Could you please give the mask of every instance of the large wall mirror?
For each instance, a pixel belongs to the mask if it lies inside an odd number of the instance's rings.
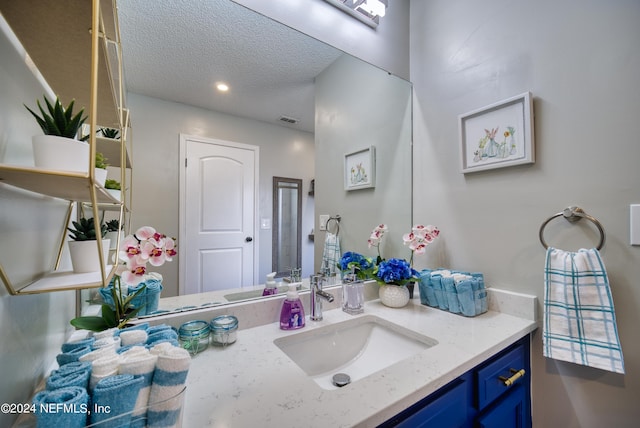
[[[181,2],[158,2],[154,0],[119,0],[118,4],[128,102],[132,119],[134,201],[132,215],[134,227],[148,224],[177,235],[180,247],[181,220],[177,208],[181,190],[178,185],[180,163],[178,147],[179,134],[187,134],[260,146],[259,190],[255,220],[255,284],[263,284],[266,275],[274,270],[274,233],[277,213],[273,209],[273,177],[295,177],[303,180],[299,194],[301,227],[299,256],[304,278],[321,267],[324,232],[319,229],[318,215],[341,215],[340,239],[342,250],[353,250],[368,254],[366,242],[371,229],[379,223],[386,222],[399,237],[411,226],[411,83],[229,0]],[[356,191],[344,191],[344,153],[375,145],[377,158],[375,187]],[[164,276],[161,307],[184,306],[180,295],[179,265],[181,261],[179,256],[176,263],[166,264],[156,270]],[[228,79],[231,89],[225,94],[215,92],[214,83]],[[222,294],[206,298],[207,302],[222,304],[229,302]],[[399,238],[389,243],[389,258],[402,243]],[[260,297],[249,287],[242,287],[246,298]],[[314,196],[308,195],[312,178],[315,182]]]

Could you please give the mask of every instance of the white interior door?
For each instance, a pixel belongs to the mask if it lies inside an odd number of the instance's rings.
[[[183,165],[180,182],[181,222],[181,238],[179,242],[180,258],[180,295],[243,287],[255,284],[257,253],[256,232],[257,171],[259,147],[191,136],[181,136],[180,147]]]

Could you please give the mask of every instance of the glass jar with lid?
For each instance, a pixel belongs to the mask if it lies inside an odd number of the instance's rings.
[[[197,320],[184,323],[180,327],[178,333],[178,339],[181,346],[189,351],[189,353],[193,356],[207,348],[209,344],[210,328],[209,324],[205,321]]]
[[[213,345],[220,346],[225,346],[234,343],[237,338],[238,321],[236,317],[231,315],[222,315],[224,316],[219,316],[211,320],[210,324],[211,336],[212,334],[211,342]]]

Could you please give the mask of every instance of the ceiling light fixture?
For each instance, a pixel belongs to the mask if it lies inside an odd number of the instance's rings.
[[[229,90],[229,86],[227,84],[220,82],[218,83],[216,83],[216,88],[217,90],[222,92],[226,92]]]
[[[379,18],[385,16],[388,0],[324,0],[327,2],[362,22],[375,29],[379,23]]]

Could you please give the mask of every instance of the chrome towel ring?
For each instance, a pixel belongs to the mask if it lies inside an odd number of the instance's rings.
[[[334,215],[336,216],[331,216],[327,221],[325,225],[325,228],[328,232],[329,230],[329,224],[332,220],[335,221],[336,229],[335,235],[337,236],[339,233],[341,217],[340,215]]]
[[[596,248],[599,250],[603,247],[606,235],[602,224],[592,216],[585,213],[583,209],[575,206],[571,206],[556,214],[550,217],[545,221],[542,224],[539,230],[539,238],[542,245],[545,249],[549,248],[544,239],[544,229],[549,222],[557,217],[563,216],[568,221],[573,223],[582,219],[585,218],[595,224],[599,231],[601,236],[599,244]]]

